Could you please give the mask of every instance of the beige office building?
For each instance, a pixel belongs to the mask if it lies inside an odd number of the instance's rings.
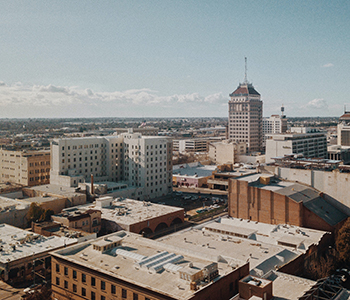
[[[8,182],[17,183],[26,186],[32,186],[50,183],[50,150],[35,150],[31,151],[29,150],[17,151],[0,149],[0,181],[4,182]]]
[[[232,164],[236,162],[237,162],[237,155],[241,155],[246,153],[246,143],[244,142],[234,142],[231,140],[224,140],[226,141],[211,143],[209,145],[209,156],[210,160],[214,162],[216,164],[228,164],[226,163]]]
[[[230,94],[229,109],[229,122],[228,120],[229,128],[228,137],[237,143],[246,142],[248,152],[257,152],[262,151],[263,143],[262,118],[262,103],[260,94],[255,90],[252,84],[251,84],[246,80],[242,83],[240,83],[236,90]]]

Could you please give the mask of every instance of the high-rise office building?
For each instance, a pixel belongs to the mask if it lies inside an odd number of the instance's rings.
[[[247,81],[247,73],[246,71],[244,83],[240,83],[234,92],[230,94],[229,109],[229,130],[228,137],[235,142],[246,142],[247,144],[248,152],[253,152],[262,151],[263,140],[262,121],[262,103],[260,94],[255,89],[252,84]]]

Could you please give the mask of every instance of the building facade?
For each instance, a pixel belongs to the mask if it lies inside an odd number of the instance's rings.
[[[263,176],[257,174],[229,180],[228,208],[229,216],[244,219],[271,224],[288,224],[310,228],[318,230],[333,231],[340,228],[344,221],[347,219],[348,215],[326,200],[326,196],[314,189],[297,183],[285,182],[279,182],[271,176]]]
[[[239,84],[238,88],[234,92],[230,94],[229,109],[229,122],[228,137],[236,142],[246,142],[247,144],[248,152],[257,152],[262,151],[263,144],[262,117],[263,105],[260,94],[255,90],[252,84],[251,85],[246,79],[244,82]]]
[[[339,123],[337,127],[337,144],[343,146],[350,146],[350,112],[346,112],[346,110],[343,115],[339,118]]]
[[[182,153],[187,152],[207,152],[208,150],[208,144],[210,140],[211,139],[205,138],[196,138],[192,139],[173,140],[173,149],[174,151]]]
[[[304,127],[296,128],[292,128],[292,133],[272,134],[268,134],[266,142],[266,153],[265,162],[269,163],[273,162],[273,157],[282,157],[289,154],[301,154],[305,157],[312,158],[327,158],[327,141],[325,133],[314,129]]]
[[[216,164],[233,164],[238,161],[237,160],[237,156],[240,155],[245,154],[247,146],[246,142],[234,142],[231,140],[224,140],[226,141],[211,143],[209,145],[209,154],[208,154],[211,161],[212,161]]]
[[[286,117],[282,114],[281,116],[279,115],[271,115],[271,117],[267,118],[263,118],[263,136],[264,146],[266,146],[266,135],[268,134],[285,133],[287,130],[287,121]]]
[[[95,182],[124,182],[130,187],[138,187],[137,197],[141,199],[147,199],[162,196],[172,192],[172,143],[170,139],[165,137],[151,136],[143,136],[139,133],[128,132],[117,136],[55,139],[52,143],[51,148],[52,158],[51,183],[67,186],[72,186],[77,187],[79,183],[89,182],[92,174]]]
[[[50,182],[50,150],[27,150],[20,151],[8,150],[0,149],[0,181],[17,183],[26,186],[33,186],[37,185],[46,184]]]

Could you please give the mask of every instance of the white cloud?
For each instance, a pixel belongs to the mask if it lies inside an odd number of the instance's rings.
[[[320,98],[321,99],[314,99],[308,102],[306,105],[302,106],[302,108],[320,109],[323,109],[328,107],[328,105],[326,101],[324,99]]]
[[[179,94],[164,96],[159,95],[158,91],[145,88],[143,89],[133,89],[124,91],[104,92],[97,92],[90,89],[82,89],[76,86],[70,87],[55,86],[51,84],[46,86],[35,85],[31,86],[26,86],[20,83],[10,85],[0,82],[0,106],[3,111],[7,110],[12,112],[17,111],[22,111],[22,115],[27,113],[30,118],[30,111],[40,107],[40,111],[46,111],[52,114],[52,110],[72,112],[74,109],[78,111],[82,114],[87,111],[94,112],[97,108],[102,112],[110,113],[111,110],[120,112],[126,111],[130,114],[134,111],[138,111],[143,114],[151,116],[155,109],[159,110],[166,115],[170,116],[176,113],[190,114],[198,115],[199,107],[210,115],[212,109],[222,105],[227,105],[228,97],[224,97],[222,93],[211,94],[204,97],[197,93]]]
[[[321,66],[325,68],[334,67],[334,64],[330,63],[326,63],[328,64],[323,64],[325,65]]]

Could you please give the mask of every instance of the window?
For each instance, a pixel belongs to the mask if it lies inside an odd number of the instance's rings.
[[[73,292],[77,292],[77,285],[75,284],[73,284]]]
[[[123,289],[122,290],[122,298],[125,298],[123,299],[127,298],[127,290]]]
[[[94,277],[91,277],[91,286],[95,286],[96,285],[96,281]]]
[[[60,272],[60,268],[59,264],[56,264],[56,272],[60,273],[58,272]]]
[[[68,289],[68,283],[65,279],[64,284],[64,288],[67,289]]]
[[[68,273],[68,268],[66,267],[64,267],[64,275],[66,275],[67,277]]]
[[[138,294],[134,293],[133,294],[133,300],[138,300]]]
[[[96,298],[95,292],[91,291],[91,300],[95,300]]]
[[[103,281],[101,281],[101,290],[105,290],[106,286],[105,282]]]
[[[56,279],[56,285],[60,285],[60,280],[57,276]]]
[[[84,274],[82,274],[82,282],[85,283],[86,283],[86,275]]]
[[[84,288],[82,288],[82,293],[81,291],[82,296],[86,296],[86,289]]]
[[[116,294],[116,286],[115,285],[111,285],[111,292],[112,294]]]
[[[105,300],[106,299],[105,296],[101,295],[101,300]]]

